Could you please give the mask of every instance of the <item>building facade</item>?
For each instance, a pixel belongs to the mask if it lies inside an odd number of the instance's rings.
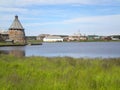
[[[9,37],[8,31],[4,30],[0,30],[0,41],[5,41],[10,38]]]
[[[59,36],[55,36],[49,35],[51,36],[47,36],[42,40],[45,42],[63,42],[63,38]]]
[[[18,16],[15,16],[15,18],[12,24],[9,29],[9,39],[14,41],[14,43],[17,43],[26,44],[26,39],[24,29],[18,18]]]

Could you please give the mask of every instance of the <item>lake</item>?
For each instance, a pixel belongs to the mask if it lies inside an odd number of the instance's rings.
[[[55,43],[43,43],[43,45],[39,45],[25,46],[4,47],[0,47],[0,54],[12,54],[16,56],[39,56],[54,57],[61,56],[59,57],[67,56],[77,58],[81,58],[85,57],[90,58],[96,58],[100,57],[104,58],[108,58],[112,57],[113,58],[120,57],[120,42],[57,42]]]

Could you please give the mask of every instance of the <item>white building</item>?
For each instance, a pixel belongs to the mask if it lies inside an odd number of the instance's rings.
[[[36,39],[39,40],[44,40],[42,39],[46,37],[50,35],[48,34],[42,34],[38,35]]]
[[[6,30],[0,30],[0,34],[8,34],[8,31]]]
[[[63,38],[59,36],[55,36],[49,35],[51,36],[47,36],[44,38],[43,39],[44,42],[63,42]]]
[[[111,36],[111,39],[114,40],[120,40],[120,35],[115,35]]]
[[[8,39],[9,39],[9,35],[7,30],[0,30],[0,41],[4,41]]]

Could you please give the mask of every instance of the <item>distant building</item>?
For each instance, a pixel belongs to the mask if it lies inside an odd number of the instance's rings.
[[[2,36],[0,33],[0,41],[3,41]]]
[[[111,39],[112,41],[111,36],[101,36],[101,40],[110,41]]]
[[[63,38],[59,36],[55,36],[49,35],[51,36],[47,36],[42,40],[45,42],[63,42]]]
[[[112,35],[111,38],[113,40],[120,40],[120,35]]]
[[[4,30],[0,30],[0,41],[4,41],[10,38],[9,37],[8,31]]]
[[[68,35],[55,35],[57,36],[61,36],[59,37],[63,38],[63,41],[68,41]]]
[[[100,40],[102,38],[100,36],[96,35],[89,35],[87,36],[88,40]]]
[[[87,37],[85,36],[80,36],[80,40],[87,40]]]
[[[15,16],[15,18],[12,24],[9,29],[9,39],[14,41],[14,43],[20,43],[25,44],[26,42],[25,34],[24,29],[19,20],[18,21],[18,16]]]
[[[80,40],[79,37],[80,36],[69,36],[68,39],[68,41],[76,41]]]
[[[69,36],[68,39],[68,41],[78,41],[83,40],[87,40],[87,37],[85,36]]]
[[[44,38],[48,36],[50,36],[50,34],[41,34],[37,36],[36,39],[37,40],[41,40],[42,42]]]

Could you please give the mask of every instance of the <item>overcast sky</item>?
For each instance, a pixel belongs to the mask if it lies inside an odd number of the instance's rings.
[[[12,23],[15,15],[18,15],[21,22],[25,30],[26,35],[30,35],[49,34],[60,34],[65,35],[63,34],[71,35],[80,31],[82,35],[83,34],[89,35],[93,34],[102,35],[107,35],[120,34],[120,0],[0,0],[0,29],[8,29]]]

